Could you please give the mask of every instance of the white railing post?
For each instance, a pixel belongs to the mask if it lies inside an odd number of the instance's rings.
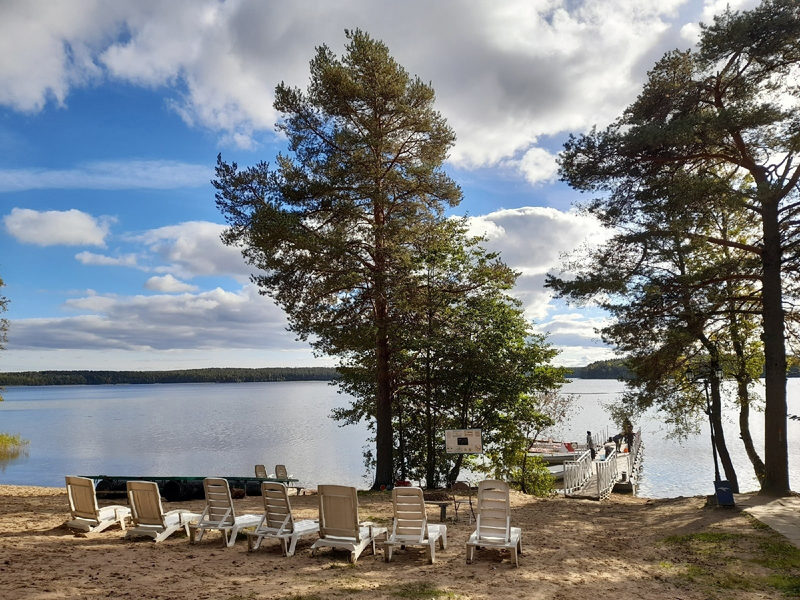
[[[591,478],[592,473],[591,458],[591,453],[587,449],[580,457],[573,461],[564,461],[564,491],[565,495],[581,488],[586,481]]]

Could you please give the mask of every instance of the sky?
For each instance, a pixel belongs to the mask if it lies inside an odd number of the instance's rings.
[[[753,8],[754,0],[510,0],[506,1],[256,0],[119,1],[81,0],[0,0],[0,276],[6,284],[1,293],[10,300],[8,342],[0,357],[0,370],[124,370],[333,365],[331,357],[317,357],[286,328],[285,314],[250,282],[251,269],[236,250],[219,241],[225,221],[215,206],[212,182],[217,154],[242,166],[271,160],[287,147],[273,126],[280,117],[272,107],[275,86],[281,82],[305,88],[315,48],[324,44],[340,56],[347,41],[343,30],[359,28],[387,44],[393,57],[410,73],[433,85],[438,109],[458,136],[444,169],[461,185],[465,199],[449,214],[469,217],[472,232],[487,236],[486,245],[522,274],[513,293],[523,302],[526,315],[561,353],[555,363],[572,366],[614,356],[595,332],[606,318],[597,308],[566,305],[542,287],[547,272],[560,273],[563,256],[585,243],[599,243],[608,234],[576,207],[587,199],[558,180],[556,157],[569,135],[609,125],[637,96],[652,66],[667,50],[692,48],[701,28],[729,4],[734,9]]]

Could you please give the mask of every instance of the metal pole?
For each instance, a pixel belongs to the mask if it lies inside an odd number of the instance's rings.
[[[715,481],[719,482],[721,480],[719,468],[713,420],[712,415],[712,408],[709,393],[709,380],[703,380],[707,404],[707,409],[706,411],[709,417],[712,446],[715,470]]]

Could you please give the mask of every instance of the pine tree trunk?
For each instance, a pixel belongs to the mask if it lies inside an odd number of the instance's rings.
[[[378,328],[377,341],[377,355],[376,368],[377,372],[376,425],[376,471],[373,489],[378,489],[382,486],[387,486],[393,483],[393,435],[390,385],[388,336],[385,325]]]
[[[749,427],[750,401],[749,393],[746,383],[738,382],[738,398],[740,407],[739,418],[739,422],[740,436],[742,440],[747,454],[759,482],[763,482],[765,474],[764,464],[754,446]]]
[[[739,432],[747,454],[759,483],[763,482],[764,476],[764,464],[754,446],[751,433],[749,428],[750,400],[748,385],[750,381],[744,347],[738,317],[734,306],[732,306],[729,316],[732,346],[737,360],[735,377],[737,382],[737,397],[739,405]]]
[[[763,270],[762,301],[763,332],[762,336],[765,358],[765,474],[761,489],[761,494],[782,496],[789,492],[788,449],[786,430],[787,420],[786,381],[786,360],[784,330],[784,313],[782,304],[781,265],[782,254],[777,201],[767,200],[762,202],[763,244],[762,262]]]
[[[738,493],[739,489],[738,478],[726,444],[723,426],[721,416],[721,397],[720,392],[719,381],[716,377],[712,379],[711,392],[711,419],[713,423],[715,441],[717,452],[719,459],[722,464],[725,478],[729,483],[734,493]]]

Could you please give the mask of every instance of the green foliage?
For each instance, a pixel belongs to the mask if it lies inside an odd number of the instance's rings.
[[[336,369],[324,367],[273,367],[269,368],[215,368],[167,371],[47,371],[0,373],[0,385],[11,386],[71,385],[147,384],[186,383],[228,383],[284,381],[330,381],[337,377]]]
[[[670,562],[660,566],[672,576],[681,578],[695,585],[715,590],[720,588],[734,590],[766,590],[773,587],[788,596],[800,596],[800,550],[775,533],[761,527],[755,527],[753,532],[732,533],[716,531],[705,531],[692,534],[671,536],[662,540],[665,544],[680,547],[690,555],[687,563],[677,565]],[[717,565],[714,569],[707,568],[709,564]]]
[[[476,238],[467,237],[465,222],[452,219],[429,233],[418,257],[414,275],[400,292],[395,315],[402,324],[390,360],[396,466],[396,476],[402,479],[422,479],[430,489],[455,479],[469,458],[445,454],[444,429],[481,428],[485,448],[506,447],[512,434],[516,436],[531,398],[562,383],[564,371],[548,365],[555,354],[542,337],[534,334],[517,301],[507,294],[517,276],[493,254],[485,252]],[[348,423],[374,417],[375,361],[373,353],[361,353],[344,369],[338,384],[355,399],[350,407],[334,411],[334,417]]]
[[[512,468],[510,472],[510,481],[518,482],[513,486],[527,494],[539,497],[548,497],[553,495],[555,491],[556,478],[549,472],[547,464],[539,457],[530,457],[526,455],[518,456],[516,463]]]
[[[403,598],[422,600],[435,600],[443,598],[456,600],[460,596],[437,587],[429,582],[423,581],[417,581],[404,584],[392,591],[392,596]]]
[[[230,226],[223,235],[224,243],[240,247],[244,256],[258,271],[252,280],[287,313],[290,329],[319,353],[339,357],[343,371],[352,366],[361,366],[371,352],[374,356],[374,409],[364,412],[374,419],[376,442],[376,486],[392,483],[392,413],[390,359],[403,325],[397,314],[399,292],[407,287],[426,233],[444,219],[444,210],[461,202],[461,191],[441,167],[456,136],[433,106],[434,88],[409,74],[394,61],[385,45],[359,30],[345,32],[348,39],[345,55],[338,59],[327,46],[319,46],[310,66],[311,80],[306,92],[280,84],[275,91],[275,109],[283,116],[276,127],[288,137],[290,154],[277,156],[275,169],[264,163],[240,171],[235,163],[228,164],[218,158],[215,181],[217,204]]]
[[[4,470],[6,464],[23,456],[27,456],[29,441],[22,439],[18,433],[14,435],[10,434],[0,433],[0,470]]]
[[[617,320],[602,332],[603,338],[617,346],[635,377],[647,379],[629,400],[645,404],[661,397],[659,404],[675,416],[698,400],[680,374],[693,361],[713,370],[720,366],[738,382],[738,400],[745,410],[749,404],[746,392],[760,364],[766,365],[765,425],[768,432],[785,430],[786,408],[785,382],[786,368],[785,330],[792,332],[798,319],[785,299],[797,296],[800,229],[794,216],[800,208],[800,168],[796,155],[800,147],[800,128],[797,117],[800,101],[793,79],[800,64],[800,14],[796,0],[767,0],[750,12],[726,11],[702,30],[698,51],[670,51],[654,66],[638,99],[608,129],[570,138],[561,156],[561,174],[574,188],[597,195],[584,208],[618,234],[588,263],[577,257],[572,261],[578,276],[569,280],[550,279],[550,286],[583,302],[595,299]],[[775,494],[788,491],[788,456],[785,436],[766,435],[763,489]],[[712,382],[715,428],[719,425],[719,385]],[[742,428],[742,438],[758,472],[748,431]]]
[[[6,453],[15,451],[29,444],[29,440],[23,440],[19,434],[13,434],[0,433],[0,453]]]
[[[622,359],[613,359],[611,360],[595,361],[583,367],[575,368],[577,372],[575,376],[585,379],[629,379],[632,375]]]

